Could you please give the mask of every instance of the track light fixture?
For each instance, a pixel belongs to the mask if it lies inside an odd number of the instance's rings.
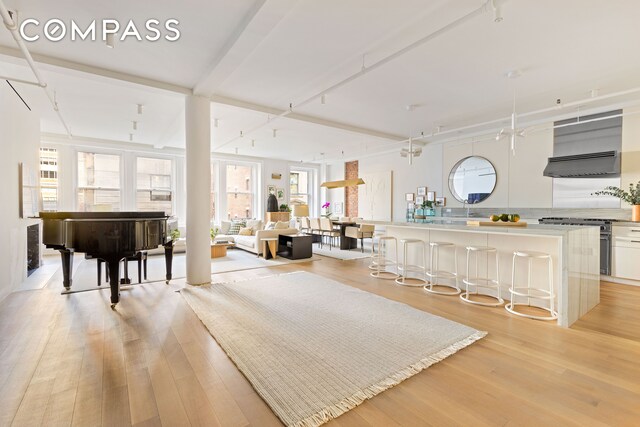
[[[218,128],[219,126],[219,120],[218,118],[214,118],[214,128]]]
[[[324,105],[326,104],[326,96],[327,95],[323,94],[321,96],[321,104]]]
[[[138,122],[136,121],[132,121],[132,128],[135,132],[137,130],[138,126]]]
[[[273,139],[274,138],[278,137],[277,136],[277,129],[273,129],[272,132]]]
[[[134,133],[130,133],[129,136],[129,141],[132,142],[133,142],[134,135],[132,134]]]
[[[255,140],[252,139],[251,142],[251,147],[255,147]]]
[[[143,104],[137,104],[137,113],[138,115],[142,115],[143,113]]]

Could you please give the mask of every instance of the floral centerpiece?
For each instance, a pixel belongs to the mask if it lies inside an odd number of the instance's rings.
[[[217,227],[213,227],[211,228],[210,229],[210,236],[212,243],[215,239],[215,238],[219,231],[219,228]]]
[[[629,191],[626,191],[618,187],[610,186],[605,187],[604,190],[598,191],[592,194],[599,195],[604,195],[616,197],[629,204],[632,205],[632,221],[636,222],[640,222],[640,181],[634,185],[632,182],[629,186]]]
[[[330,208],[329,210],[330,204],[330,202],[326,202],[320,207],[326,211],[321,215],[328,218],[331,216]]]

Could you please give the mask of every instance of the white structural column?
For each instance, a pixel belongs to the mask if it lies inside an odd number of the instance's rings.
[[[186,226],[186,241],[187,245],[186,260],[186,279],[188,284],[195,285],[207,284],[211,282],[210,233],[210,211],[211,155],[210,100],[205,97],[189,95],[185,101],[186,149],[186,185],[187,189]]]

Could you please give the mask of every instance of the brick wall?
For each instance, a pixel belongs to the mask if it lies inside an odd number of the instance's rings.
[[[358,217],[358,187],[356,186],[345,187],[345,216],[354,217]],[[353,161],[351,162],[345,162],[345,179],[358,179],[358,161]]]

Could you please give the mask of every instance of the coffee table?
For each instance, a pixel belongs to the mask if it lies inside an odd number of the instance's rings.
[[[260,240],[262,244],[262,249],[263,257],[266,259],[276,258],[277,254],[278,242],[278,237],[267,237],[265,238],[261,238]]]
[[[225,242],[227,243],[212,243],[211,246],[211,258],[215,258],[224,257],[227,255],[227,248],[229,247],[233,247],[236,245],[233,243]]]

